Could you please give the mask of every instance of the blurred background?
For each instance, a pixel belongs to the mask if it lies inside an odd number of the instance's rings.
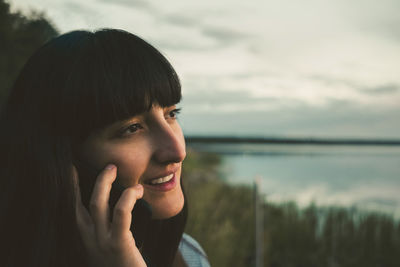
[[[396,0],[338,0],[334,1],[318,0],[301,1],[291,0],[213,1],[75,0],[0,0],[0,102],[4,101],[7,92],[26,59],[45,41],[59,34],[78,29],[120,28],[141,36],[163,52],[178,72],[183,86],[182,114],[179,119],[187,139],[188,155],[184,165],[184,174],[190,210],[187,232],[195,237],[205,249],[213,266],[400,266],[400,49],[400,2]]]

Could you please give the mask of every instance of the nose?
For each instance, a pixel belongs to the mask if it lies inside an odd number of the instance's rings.
[[[176,163],[182,162],[186,156],[185,142],[182,131],[181,131],[180,127],[172,127],[168,124],[161,127],[154,136],[155,149],[153,156],[155,160],[159,163],[165,164]]]

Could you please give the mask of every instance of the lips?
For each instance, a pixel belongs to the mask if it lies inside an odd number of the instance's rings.
[[[158,178],[151,179],[147,181],[146,180],[146,184],[153,185],[158,185],[168,182],[173,178],[174,174],[172,174],[174,173],[170,174],[166,176]]]
[[[174,173],[161,177],[148,180],[147,179],[143,185],[145,189],[148,189],[154,191],[161,191],[163,192],[171,190],[176,187],[176,174],[174,171]]]
[[[151,190],[162,191],[167,191],[173,189],[176,185],[177,178],[176,176],[179,171],[181,167],[181,164],[175,164],[167,167],[169,168],[167,169],[166,169],[162,172],[158,172],[152,175],[146,175],[146,177],[145,178],[141,180],[141,184],[146,188]]]

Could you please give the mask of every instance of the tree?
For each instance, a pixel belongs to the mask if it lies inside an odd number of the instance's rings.
[[[18,74],[27,60],[33,53],[36,50],[48,40],[58,35],[58,32],[51,22],[48,21],[42,12],[33,11],[28,15],[24,15],[20,12],[10,12],[10,5],[4,0],[0,0],[0,106],[5,99],[12,85]]]

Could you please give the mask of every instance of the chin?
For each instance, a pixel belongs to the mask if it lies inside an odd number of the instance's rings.
[[[162,197],[153,198],[150,194],[144,194],[144,199],[149,203],[152,208],[152,219],[167,219],[172,217],[176,215],[183,209],[184,203],[184,197],[180,185],[175,192],[169,192],[174,194],[169,195],[167,194]]]

